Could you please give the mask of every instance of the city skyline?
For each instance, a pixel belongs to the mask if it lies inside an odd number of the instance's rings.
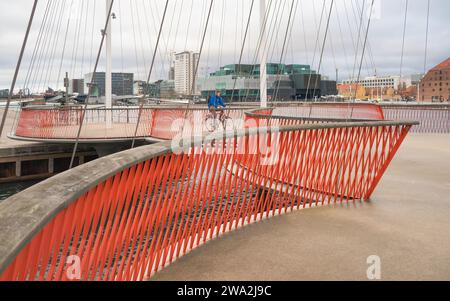
[[[135,9],[130,12],[123,1],[118,0],[113,10],[118,19],[113,20],[113,71],[118,72],[131,72],[136,74],[136,79],[146,79],[156,35],[156,30],[162,13],[163,3],[146,3],[134,0],[132,8],[143,4],[140,17]],[[226,1],[217,1],[213,8],[212,19],[207,35],[198,73],[200,77],[221,66],[238,62],[243,26],[249,10],[249,1]],[[378,75],[400,75],[401,39],[403,28],[404,1],[391,2],[379,1],[369,34],[369,46],[366,55],[367,61],[363,64],[362,77],[374,74],[375,68]],[[186,31],[191,1],[171,2],[170,11],[162,35],[162,43],[156,58],[152,81],[168,78],[170,64],[170,53],[188,50],[196,52],[199,48],[201,27],[206,17],[206,1],[194,1],[190,27]],[[339,79],[349,78],[352,72],[355,58],[352,48],[352,39],[356,39],[356,5],[362,5],[361,1],[337,1],[331,19],[329,38],[325,46],[323,60],[320,73],[334,79],[335,69],[339,69]],[[0,22],[8,25],[8,32],[4,31],[0,32],[0,45],[2,52],[0,59],[0,89],[9,88],[32,2],[28,0],[21,0],[14,3],[0,4],[9,8],[0,9]],[[317,69],[319,53],[316,48],[315,60],[313,61],[317,31],[314,25],[320,18],[321,3],[317,3],[313,8],[311,1],[301,0],[293,21],[294,26],[284,58],[284,63],[299,63],[312,65],[312,69]],[[425,41],[425,29],[426,21],[423,13],[426,6],[425,1],[410,1],[406,31],[402,73],[406,74],[423,73]],[[431,2],[427,70],[447,58],[450,47],[449,28],[445,26],[447,19],[446,13],[450,8],[448,1],[436,0]],[[79,45],[83,39],[87,46],[82,61],[78,52],[78,66],[72,67],[65,59],[62,69],[73,69],[69,77],[76,78],[92,71],[92,53],[96,52],[100,35],[89,29],[86,38],[81,34]],[[18,81],[18,87],[22,86],[28,68],[39,25],[41,21],[43,8],[40,7],[34,23]],[[255,31],[258,27],[258,13],[252,13],[251,28],[243,55],[242,63],[253,63],[257,39]],[[97,9],[93,19],[93,28],[99,30],[104,19],[104,7],[101,0],[90,4],[86,3],[85,10],[91,5]],[[281,46],[274,48],[268,58],[272,61],[279,61]],[[155,17],[143,18],[145,8],[150,9],[149,5],[154,5]],[[279,26],[280,37],[272,41],[281,45],[282,34],[286,21],[281,19]],[[126,16],[131,13],[136,17],[135,31]],[[287,19],[287,7],[280,7],[282,19]],[[224,30],[222,20],[234,25]],[[345,35],[340,35],[338,20]],[[145,43],[139,36],[147,37],[149,41]],[[72,17],[76,21],[76,6]],[[135,48],[133,33],[137,38],[137,43]],[[98,70],[102,70],[104,66],[102,60]],[[353,34],[345,34],[349,29],[353,30]],[[53,72],[52,83],[57,72]],[[223,16],[223,8],[228,13]],[[325,1],[327,9],[330,2]],[[317,18],[312,17],[315,10]],[[71,52],[67,56],[70,61]],[[176,22],[178,16],[182,17]],[[303,35],[303,22],[305,26]],[[352,24],[349,28],[348,21]]]

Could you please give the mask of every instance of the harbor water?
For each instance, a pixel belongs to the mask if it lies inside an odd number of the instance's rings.
[[[12,183],[8,183],[0,184],[0,202],[17,193],[26,189],[39,182],[40,181],[26,181],[24,182]]]

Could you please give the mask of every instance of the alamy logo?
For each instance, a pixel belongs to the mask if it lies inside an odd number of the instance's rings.
[[[367,258],[367,264],[369,265],[367,269],[366,275],[369,280],[380,280],[381,278],[381,260],[379,256],[375,255],[372,255]]]
[[[66,273],[67,279],[72,280],[80,280],[81,278],[81,261],[78,255],[71,255],[67,257],[66,262],[67,268]]]

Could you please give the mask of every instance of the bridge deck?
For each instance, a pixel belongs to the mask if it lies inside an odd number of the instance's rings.
[[[350,280],[366,280],[367,257],[371,255],[381,256],[381,275],[383,280],[450,280],[450,191],[450,139],[445,135],[423,135],[415,134],[408,136],[372,198],[372,203],[353,206],[308,209],[277,217],[238,230],[195,250],[156,275],[153,280]]]

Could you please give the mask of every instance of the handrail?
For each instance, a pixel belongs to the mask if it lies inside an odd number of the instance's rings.
[[[268,114],[257,113],[261,109],[256,109],[244,113],[248,117],[266,119],[289,120],[303,121],[320,122],[342,123],[355,122],[366,122],[375,121],[374,119],[356,118],[351,118],[347,119],[341,118],[332,118],[324,117],[326,118],[314,117],[303,117],[287,116]]]
[[[11,197],[0,203],[0,259],[0,279],[9,279],[17,277],[34,280],[34,273],[39,267],[32,264],[24,266],[31,269],[30,275],[17,274],[10,274],[24,268],[22,260],[26,261],[28,249],[37,247],[44,256],[42,260],[58,260],[44,252],[48,249],[51,253],[53,247],[61,247],[57,245],[46,245],[53,243],[52,237],[58,237],[58,233],[65,230],[62,224],[54,224],[64,222],[64,212],[75,214],[80,209],[75,205],[87,199],[91,200],[86,206],[95,206],[91,211],[95,209],[96,202],[103,201],[99,196],[109,191],[115,200],[117,194],[118,201],[131,202],[131,206],[137,197],[135,189],[136,185],[153,185],[152,181],[136,182],[143,177],[141,168],[157,168],[147,176],[163,177],[167,181],[165,185],[171,185],[172,181],[167,178],[169,171],[174,172],[173,177],[178,177],[180,171],[176,169],[171,160],[180,160],[185,163],[185,173],[193,172],[197,168],[211,168],[216,167],[227,173],[223,169],[229,166],[224,162],[242,162],[234,166],[242,166],[252,171],[253,176],[241,170],[238,175],[228,177],[234,181],[239,180],[247,185],[251,182],[249,177],[254,178],[253,184],[262,187],[272,187],[276,181],[275,192],[281,190],[277,197],[282,197],[281,193],[289,198],[292,208],[295,200],[296,206],[306,205],[305,201],[310,203],[319,201],[326,202],[326,196],[329,203],[333,198],[333,194],[341,196],[357,193],[354,197],[345,200],[359,198],[365,199],[369,197],[410,128],[415,122],[372,121],[366,122],[311,124],[295,125],[276,128],[248,128],[225,133],[217,133],[202,137],[188,137],[141,147],[114,154],[85,164],[53,177]],[[214,231],[218,235],[228,227],[227,221],[231,223],[229,231],[235,220],[221,220],[213,220],[217,228],[207,226],[204,219],[194,227],[202,227],[197,230],[183,234],[184,240],[176,240],[164,241],[163,248],[160,244],[151,247],[159,248],[157,253],[151,253],[155,256],[152,266],[141,266],[139,270],[131,263],[127,263],[127,272],[121,273],[119,278],[111,279],[142,279],[142,275],[148,276],[160,269],[160,259],[172,260],[172,256],[166,258],[168,252],[172,255],[176,250],[176,257],[180,256],[193,247],[201,243],[199,234],[204,233],[212,239]],[[231,155],[235,159],[231,161],[227,154],[215,155],[207,160],[203,155],[196,156],[195,149],[214,150],[228,142],[243,148],[244,138],[250,141],[259,141],[264,137],[268,138],[269,144],[274,143],[276,136],[280,134],[280,145],[278,150],[282,161],[273,167],[259,169],[254,161],[257,156],[252,156],[250,150],[255,146],[250,143],[244,150],[243,154]],[[330,151],[330,156],[326,161],[335,162],[336,169],[331,169],[330,173],[334,173],[336,181],[342,182],[340,186],[324,188],[317,180],[302,182],[302,173],[296,173],[291,175],[278,171],[276,177],[273,173],[283,165],[286,170],[294,171],[306,164],[311,164],[308,154],[314,157],[319,149],[319,144],[321,152]],[[258,208],[254,213],[262,218],[263,214],[267,216],[271,209],[278,209],[276,205],[260,196]],[[278,186],[279,177],[284,178],[283,183],[289,187],[293,187],[291,183],[303,183],[301,195],[291,194]],[[290,155],[289,147],[295,147],[305,156],[302,160],[287,160],[286,156]],[[361,161],[355,157],[356,163],[352,163],[348,159],[335,157],[347,153],[351,156],[374,156]],[[236,206],[227,210],[237,210],[232,213],[235,218],[244,217],[239,214],[249,208]],[[326,166],[309,166],[310,172],[315,171],[316,176],[320,174]],[[163,201],[157,214],[168,215],[169,210]],[[358,162],[369,162],[373,164],[364,172],[364,166],[358,166]],[[302,140],[317,145],[317,150],[310,150],[310,143],[307,149]],[[356,180],[352,174],[362,169],[360,177],[356,184],[351,182]],[[353,144],[356,149],[348,148],[347,139],[361,142]],[[165,195],[165,203],[175,201],[173,196]],[[38,279],[53,278],[41,271]],[[330,142],[331,140],[342,141],[340,148]],[[201,196],[206,197],[204,192],[195,202],[204,202]],[[160,169],[158,164],[168,165],[168,169]],[[292,166],[286,161],[304,165]],[[85,274],[90,279],[98,279],[94,276]],[[50,242],[42,237],[42,241],[38,239],[43,234]],[[344,179],[347,170],[349,179]],[[127,184],[120,182],[121,176]],[[193,171],[187,167],[192,164]],[[245,203],[238,206],[250,206]],[[322,197],[317,195],[322,190]],[[183,210],[177,207],[172,210]],[[180,152],[185,155],[176,156]],[[207,182],[211,185],[217,182]],[[235,228],[239,227],[237,220]],[[163,267],[166,261],[161,261]],[[57,274],[62,271],[52,271]],[[214,217],[207,217],[212,221]],[[243,218],[241,226],[245,224]],[[189,237],[189,233],[196,236]],[[315,193],[316,197],[309,194]],[[232,211],[227,211],[229,216]],[[138,221],[133,221],[133,226]],[[207,241],[205,236],[202,241]],[[354,153],[355,149],[359,155]],[[64,277],[55,279],[66,279]],[[286,144],[288,140],[292,142]],[[193,242],[194,237],[197,241]],[[189,242],[190,246],[185,245]]]
[[[417,104],[415,105],[402,106],[396,105],[387,105],[383,106],[384,113],[387,119],[394,120],[415,120],[420,121],[420,125],[413,127],[411,131],[413,133],[423,133],[446,134],[450,134],[450,105],[421,105]]]
[[[22,109],[12,138],[23,140],[50,140],[54,142],[66,142],[77,138],[80,120],[84,116],[83,128],[79,138],[82,142],[127,140],[134,139],[139,108],[114,108],[108,109],[104,107],[88,108],[86,114],[82,114],[83,109],[79,107],[68,107],[54,108],[33,106]],[[195,125],[200,124],[204,127],[204,120],[208,112],[207,107],[189,108],[187,115],[185,108],[167,106],[163,107],[156,107],[150,106],[143,109],[136,134],[137,139],[151,137],[159,139],[171,139],[178,133],[171,131],[171,126],[176,119],[184,119],[186,114],[188,118],[184,122]],[[300,104],[300,106],[285,107],[286,110],[303,110],[311,108],[315,115],[305,117],[325,119],[336,114],[346,121],[352,117],[368,119],[384,119],[381,108],[373,104],[348,104],[344,105],[334,104]],[[244,119],[244,111],[255,108],[245,107],[227,108],[227,116],[238,122]],[[112,126],[108,128],[104,120],[108,115],[112,116]],[[280,107],[276,107],[272,110],[280,110]],[[114,114],[107,114],[108,110]]]

